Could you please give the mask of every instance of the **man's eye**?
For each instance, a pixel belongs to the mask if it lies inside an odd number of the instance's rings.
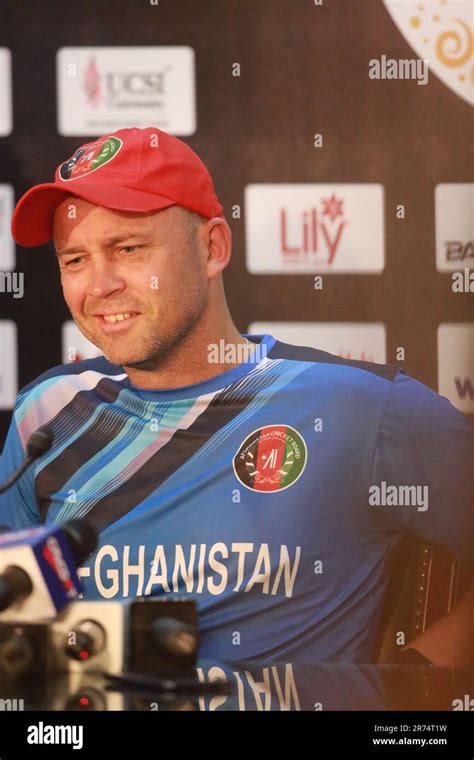
[[[76,258],[68,260],[69,261],[65,262],[65,266],[68,267],[72,265],[80,263],[82,261],[83,257],[76,257]]]
[[[129,246],[123,246],[120,250],[125,252],[126,253],[132,253],[140,247],[140,246],[135,245],[131,245]]]

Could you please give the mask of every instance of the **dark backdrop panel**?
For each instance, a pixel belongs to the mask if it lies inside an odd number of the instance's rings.
[[[234,253],[226,278],[228,302],[238,328],[243,332],[252,320],[385,322],[387,331],[387,361],[395,361],[395,347],[404,346],[408,371],[436,389],[437,381],[436,332],[439,322],[467,322],[473,318],[468,295],[452,294],[449,275],[435,271],[434,189],[439,182],[468,182],[472,175],[469,106],[433,75],[425,88],[401,81],[375,82],[367,77],[368,61],[388,53],[395,58],[413,58],[414,54],[380,0],[325,0],[321,8],[307,0],[159,0],[159,7],[132,0],[43,1],[37,5],[6,0],[1,5],[0,44],[12,52],[14,123],[12,135],[0,139],[0,181],[13,183],[17,198],[33,184],[52,179],[55,166],[88,138],[65,138],[58,135],[56,121],[55,55],[62,46],[189,45],[196,55],[197,132],[186,140],[206,161],[233,231]],[[325,277],[324,289],[315,294],[312,275],[252,275],[245,270],[244,218],[233,220],[229,212],[234,204],[242,206],[245,185],[258,182],[373,182],[385,185],[386,265],[381,275],[332,275]],[[47,368],[61,362],[61,325],[69,316],[63,301],[52,246],[34,250],[17,249],[17,271],[26,273],[24,299],[0,298],[0,319],[12,319],[18,324],[20,388]],[[312,135],[317,132],[324,134],[324,149],[314,150]],[[403,203],[407,211],[406,220],[396,220],[395,207]],[[10,418],[10,412],[0,413],[2,439]],[[232,63],[241,63],[241,78],[232,77]]]

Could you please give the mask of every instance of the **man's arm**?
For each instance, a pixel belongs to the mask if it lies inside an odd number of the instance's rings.
[[[445,399],[409,376],[399,373],[393,383],[379,431],[373,460],[372,483],[378,484],[384,480],[388,485],[421,487],[424,497],[423,503],[400,506],[384,506],[377,509],[377,519],[381,530],[395,530],[416,535],[431,543],[444,546],[458,562],[471,566],[474,561],[474,481],[472,475],[472,463],[474,459],[474,425]],[[474,664],[474,587],[463,597],[451,611],[409,642],[404,649],[414,649],[436,665]]]
[[[415,649],[436,665],[443,666],[474,665],[474,583],[450,612],[434,623],[430,627],[410,641],[407,648]]]
[[[12,530],[20,530],[25,528],[34,527],[40,524],[40,519],[35,490],[34,475],[34,466],[31,466],[11,488],[0,496],[0,524],[6,525]],[[0,481],[2,482],[8,479],[24,460],[25,454],[25,448],[20,438],[15,411],[14,412],[0,461]]]

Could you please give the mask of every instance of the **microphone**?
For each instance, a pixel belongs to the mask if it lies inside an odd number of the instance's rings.
[[[51,446],[54,439],[54,434],[51,428],[45,425],[44,425],[32,433],[27,443],[26,451],[27,453],[27,458],[32,460],[47,452]]]
[[[76,570],[96,548],[98,539],[96,531],[91,524],[83,520],[73,520],[63,525],[56,524],[15,532],[0,534],[0,621],[34,622],[52,619],[70,602],[77,599],[84,591]]]
[[[69,605],[50,624],[52,638],[49,650],[50,663],[57,672],[83,673],[87,671],[112,673],[117,675],[127,672],[146,674],[162,674],[186,670],[196,664],[199,639],[197,620],[197,607],[195,601],[166,595],[162,597],[133,597],[120,600],[80,600]]]
[[[46,426],[42,426],[32,433],[27,443],[25,459],[9,479],[0,484],[0,495],[12,487],[34,460],[41,456],[49,450],[54,440],[54,434],[51,428]]]

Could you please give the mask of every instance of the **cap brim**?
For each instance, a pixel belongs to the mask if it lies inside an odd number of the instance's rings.
[[[42,245],[52,239],[54,213],[59,204],[67,198],[71,196],[80,198],[93,204],[119,211],[145,213],[160,210],[176,204],[176,201],[166,197],[132,189],[110,185],[88,185],[84,183],[76,190],[63,189],[55,183],[45,183],[33,187],[24,194],[17,204],[13,215],[11,228],[13,237],[18,244],[25,247],[32,247]]]

